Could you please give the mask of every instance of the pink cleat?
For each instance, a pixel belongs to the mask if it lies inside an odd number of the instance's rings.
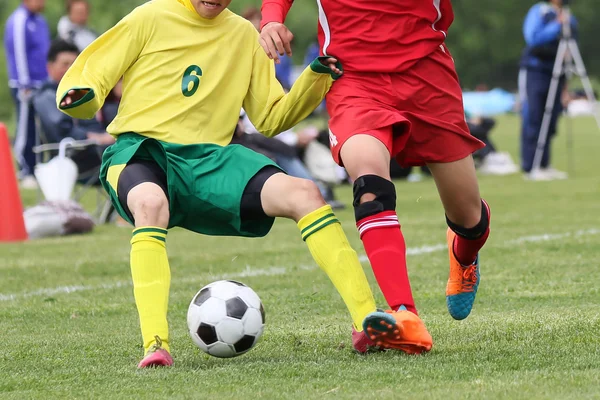
[[[352,343],[354,348],[357,352],[362,354],[367,353],[371,349],[377,348],[376,347],[375,343],[366,335],[364,331],[358,332],[353,326],[352,331]]]
[[[162,342],[160,338],[156,335],[156,342],[150,349],[144,358],[140,362],[138,365],[138,368],[145,368],[167,366],[172,366],[173,362],[172,357],[169,352],[162,347]]]

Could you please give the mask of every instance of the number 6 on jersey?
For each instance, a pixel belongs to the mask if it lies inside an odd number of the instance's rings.
[[[182,82],[182,94],[186,97],[190,97],[194,95],[198,88],[200,83],[200,78],[202,75],[202,71],[200,67],[195,65],[190,65],[185,71],[183,75]]]

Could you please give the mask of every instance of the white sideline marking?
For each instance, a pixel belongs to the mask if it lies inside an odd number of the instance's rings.
[[[0,301],[11,301],[21,298],[25,298],[37,296],[49,296],[59,294],[68,294],[82,291],[101,290],[110,290],[123,287],[131,287],[131,281],[120,281],[115,283],[90,286],[80,285],[68,286],[64,286],[53,288],[44,288],[29,292],[17,294],[0,294]],[[221,274],[206,274],[183,280],[176,280],[172,283],[191,283],[209,280],[227,279],[262,276],[272,276],[283,275],[289,272],[289,268],[281,267],[273,267],[261,269],[247,266],[244,270],[237,272],[232,272]],[[500,246],[504,246],[527,243],[553,241],[570,237],[579,237],[585,235],[596,235],[600,234],[600,229],[595,229],[582,230],[557,234],[548,234],[524,236],[503,242]],[[439,244],[437,245],[430,245],[412,248],[407,248],[407,255],[422,255],[432,253],[448,249],[446,244]],[[304,270],[311,270],[317,268],[313,265],[301,265],[297,268]],[[361,262],[365,262],[369,260],[366,255],[359,256]]]
[[[45,288],[20,294],[10,294],[8,295],[0,294],[0,301],[10,301],[19,298],[24,298],[38,296],[49,296],[57,294],[68,294],[82,291],[97,290],[110,290],[112,289],[131,286],[131,281],[119,281],[114,283],[91,286],[76,285],[72,286],[65,286],[53,288]],[[175,280],[174,282],[192,283],[209,279],[228,279],[261,276],[270,276],[283,275],[287,273],[288,269],[281,267],[274,267],[263,269],[254,269],[248,266],[244,270],[237,272],[221,274],[217,275],[213,274],[206,274],[182,280]],[[300,266],[301,269],[312,269],[312,267],[306,266]]]
[[[439,244],[437,245],[429,245],[413,248],[407,248],[406,251],[407,255],[422,255],[437,252],[443,250],[447,250],[447,244]],[[361,262],[368,262],[369,260],[366,255],[361,255],[359,258]]]
[[[547,234],[531,236],[526,236],[507,241],[506,244],[520,244],[528,242],[533,242],[550,241],[570,237],[577,237],[585,235],[595,235],[600,234],[600,229],[593,228],[586,230],[580,230],[573,232],[568,232],[560,234]]]

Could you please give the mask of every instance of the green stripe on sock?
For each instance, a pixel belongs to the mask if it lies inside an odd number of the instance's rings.
[[[147,227],[149,228],[139,228],[134,230],[133,233],[134,237],[136,234],[143,233],[156,233],[160,234],[167,235],[168,231],[164,229],[158,228],[153,228]]]
[[[321,222],[331,217],[335,217],[336,216],[332,213],[330,213],[312,223],[303,229],[301,230],[301,234],[304,234],[305,232]]]
[[[166,238],[165,237],[157,236],[151,236],[151,237],[161,241],[166,242]]]
[[[324,219],[322,218],[315,222],[318,222],[318,224],[311,224],[311,227],[307,227],[307,228],[301,231],[301,236],[304,237],[308,235],[313,233],[315,231],[319,230],[322,225],[326,223],[332,219],[336,219],[336,217],[332,214]]]
[[[304,236],[302,237],[303,241],[306,241],[309,236],[331,224],[335,223],[339,223],[339,220],[336,218],[334,218],[324,223],[312,231],[308,233]]]

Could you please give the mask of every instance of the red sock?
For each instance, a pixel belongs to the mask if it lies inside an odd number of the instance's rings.
[[[402,304],[410,311],[417,314],[412,294],[406,266],[406,247],[396,213],[392,211],[386,211],[362,219],[356,223],[373,271],[382,292],[389,306],[396,312]]]
[[[483,199],[482,202],[484,209],[487,214],[487,228],[481,236],[475,239],[467,239],[457,234],[454,241],[453,246],[454,253],[458,261],[463,265],[467,266],[472,264],[475,260],[478,253],[485,243],[489,235],[490,229],[490,225],[489,223],[491,215],[489,206]]]

